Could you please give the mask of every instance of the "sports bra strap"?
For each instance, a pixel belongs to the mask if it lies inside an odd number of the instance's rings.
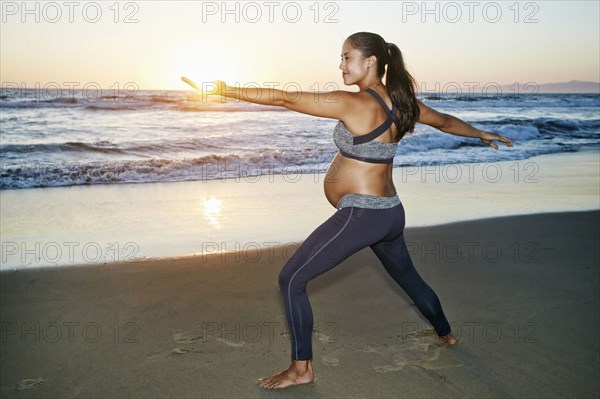
[[[367,134],[353,137],[353,144],[360,144],[368,142],[373,140],[383,133],[388,130],[392,123],[392,118],[387,118],[385,122],[373,131]]]
[[[369,87],[365,90],[368,92],[376,98],[382,106],[389,117],[392,118],[397,127],[400,128],[400,124],[399,120],[397,116],[397,109],[396,107],[393,103],[391,111],[381,96],[373,89]]]
[[[374,97],[377,99],[384,109],[388,115],[388,116],[393,117],[393,115],[390,111],[382,97],[373,89],[369,87],[365,90],[368,92]]]
[[[374,130],[368,134],[364,135],[358,136],[353,137],[353,144],[360,144],[365,143],[371,141],[380,135],[387,130],[388,130],[393,121],[399,129],[400,125],[397,115],[397,109],[395,105],[393,105],[391,111],[387,106],[387,105],[381,97],[376,91],[371,88],[365,89],[378,100],[383,107],[388,117],[384,123]]]

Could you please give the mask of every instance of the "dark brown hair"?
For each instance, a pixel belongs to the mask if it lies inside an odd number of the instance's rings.
[[[399,130],[400,138],[407,132],[412,132],[419,117],[419,109],[415,93],[416,89],[415,80],[406,69],[404,63],[402,54],[399,48],[393,43],[388,43],[378,34],[367,32],[358,32],[348,37],[349,42],[355,49],[359,50],[364,57],[376,56],[377,62],[377,74],[381,78],[386,74],[385,86],[393,104],[397,107],[400,112],[400,126]]]

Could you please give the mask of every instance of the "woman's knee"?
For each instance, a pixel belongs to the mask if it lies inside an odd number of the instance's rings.
[[[294,267],[288,263],[282,268],[278,276],[278,280],[280,288],[283,289],[289,287],[292,283],[295,273],[298,269]]]
[[[278,280],[280,288],[283,292],[288,290],[293,293],[297,292],[300,293],[304,292],[307,284],[306,277],[299,273],[299,269],[292,264],[288,263],[283,268],[280,272],[278,276]]]
[[[278,276],[278,282],[281,289],[286,288],[289,284],[291,280],[292,275],[289,271],[288,268],[284,267],[280,272]]]

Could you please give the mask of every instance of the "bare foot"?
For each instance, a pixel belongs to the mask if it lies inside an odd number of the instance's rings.
[[[294,360],[288,369],[284,370],[269,377],[259,379],[259,383],[262,388],[271,389],[278,389],[285,388],[290,386],[303,384],[312,383],[314,379],[311,360]]]
[[[441,336],[439,337],[440,339],[450,345],[454,345],[457,343],[457,339],[451,334],[447,334],[449,335]]]
[[[450,345],[454,345],[457,344],[457,338],[455,337],[450,333],[450,334],[443,336],[438,336],[441,340]],[[436,332],[434,328],[432,326],[429,330],[435,334]]]

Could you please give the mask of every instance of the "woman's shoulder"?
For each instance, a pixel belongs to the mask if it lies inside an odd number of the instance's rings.
[[[372,112],[376,108],[377,102],[372,100],[374,100],[373,95],[364,90],[354,92],[340,90],[331,93],[336,93],[331,96],[332,101],[343,101],[346,109],[350,112],[357,112],[361,113],[366,112]],[[387,93],[385,95],[384,99],[387,99]]]

